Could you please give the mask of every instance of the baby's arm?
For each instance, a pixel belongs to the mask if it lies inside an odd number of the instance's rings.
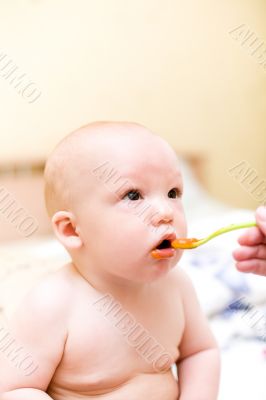
[[[9,325],[0,336],[6,338],[1,342],[7,344],[0,352],[0,396],[1,400],[52,400],[45,392],[62,357],[67,336],[65,320],[66,312],[64,311],[67,307],[63,303],[63,296],[58,289],[57,285],[45,282],[32,291],[25,299],[14,315]]]
[[[218,395],[220,368],[220,357],[218,347],[214,337],[208,325],[208,322],[201,309],[194,289],[190,281],[183,271],[179,269],[179,281],[180,289],[182,293],[184,310],[185,326],[183,337],[180,346],[180,357],[177,363],[180,392],[180,396],[179,400],[216,400]]]

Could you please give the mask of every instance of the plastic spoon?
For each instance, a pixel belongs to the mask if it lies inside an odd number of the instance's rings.
[[[206,243],[212,239],[222,234],[238,229],[247,228],[251,227],[256,226],[256,222],[247,222],[249,223],[233,224],[232,224],[226,227],[224,227],[216,231],[205,238],[201,239],[191,238],[178,238],[174,240],[171,242],[171,246],[176,249],[192,249],[200,246]]]

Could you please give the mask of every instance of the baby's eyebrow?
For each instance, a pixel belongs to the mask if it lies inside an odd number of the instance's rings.
[[[136,185],[139,183],[140,176],[142,178],[145,176],[145,171],[140,175],[140,172],[132,171],[127,171],[123,173],[122,173],[119,175],[121,183],[123,181],[129,181],[129,184]],[[178,180],[180,185],[181,183],[182,185],[183,179],[182,175],[180,171],[181,170],[175,170],[177,171],[170,176],[166,179],[170,181],[168,182]]]

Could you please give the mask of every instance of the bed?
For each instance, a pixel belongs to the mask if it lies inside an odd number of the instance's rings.
[[[179,266],[186,270],[193,282],[203,309],[209,319],[211,326],[220,346],[222,354],[222,374],[219,400],[230,400],[236,398],[244,400],[250,399],[261,400],[266,400],[266,278],[242,274],[236,271],[231,254],[232,250],[237,246],[237,237],[239,233],[235,231],[214,240],[196,250],[185,251]],[[33,212],[38,213],[40,225],[37,234],[19,241],[17,234],[12,239],[12,232],[8,234],[9,241],[0,242],[0,328],[6,324],[7,319],[12,313],[16,306],[28,290],[46,275],[57,269],[65,262],[69,260],[69,256],[59,243],[52,236],[49,225],[44,213],[42,201],[41,176],[37,178],[35,170],[34,177],[25,177],[30,183],[34,181],[35,189],[31,189],[34,194],[34,201],[27,207]],[[194,156],[181,158],[181,166],[185,182],[184,205],[186,211],[189,228],[189,233],[196,237],[200,237],[209,234],[213,230],[234,222],[243,222],[255,219],[253,211],[228,207],[210,197],[199,182],[200,178],[200,168],[197,160]],[[23,173],[16,181],[25,179]],[[38,167],[39,175],[43,167]],[[21,187],[25,193],[25,183]],[[194,176],[196,169],[198,177]],[[41,210],[37,209],[42,203]]]

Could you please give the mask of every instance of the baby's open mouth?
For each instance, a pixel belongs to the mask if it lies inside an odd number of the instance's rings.
[[[171,241],[167,239],[165,239],[161,241],[151,252],[152,257],[156,259],[160,259],[164,258],[173,257],[175,253],[175,249],[171,246]]]
[[[166,240],[166,239],[162,241],[156,248],[157,249],[163,249],[172,247],[171,244],[170,240]]]

